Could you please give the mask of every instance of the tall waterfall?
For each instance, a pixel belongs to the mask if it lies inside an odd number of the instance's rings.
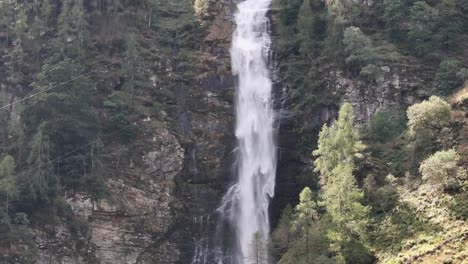
[[[237,165],[238,181],[228,192],[224,198],[230,201],[233,206],[229,215],[236,232],[237,244],[233,258],[236,264],[252,263],[252,259],[258,259],[263,263],[268,263],[268,255],[266,248],[270,227],[268,212],[269,203],[274,194],[276,163],[276,155],[273,102],[271,74],[267,63],[270,51],[271,39],[269,34],[267,13],[270,7],[271,0],[246,0],[238,4],[238,12],[235,17],[237,28],[234,33],[231,52],[233,73],[238,75],[238,81],[236,107],[236,129],[235,134],[238,141],[238,154]]]

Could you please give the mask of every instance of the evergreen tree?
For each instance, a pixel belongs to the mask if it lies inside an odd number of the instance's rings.
[[[297,27],[298,31],[297,35],[300,42],[300,50],[302,54],[303,54],[311,60],[318,55],[318,53],[322,47],[326,34],[327,25],[325,9],[325,3],[321,0],[304,0],[299,11],[297,22]]]
[[[321,172],[322,195],[321,195],[328,214],[330,215],[333,226],[329,232],[328,236],[331,242],[331,249],[335,252],[338,263],[344,263],[350,243],[354,243],[354,238],[365,239],[364,233],[367,222],[368,208],[362,205],[360,201],[363,197],[363,192],[357,187],[357,183],[352,173],[355,168],[354,161],[356,156],[359,156],[364,147],[359,139],[359,135],[354,127],[354,113],[351,105],[347,103],[341,107],[338,120],[329,127],[325,125],[319,135],[319,143],[318,148],[313,154],[319,157],[315,160],[316,171]]]
[[[78,56],[82,56],[83,51],[86,47],[86,42],[89,34],[88,29],[88,25],[84,11],[83,0],[64,0],[62,4],[61,11],[58,17],[58,31],[59,39],[56,40],[56,48],[62,52],[67,57],[73,58]]]
[[[406,15],[405,12],[405,7],[403,4],[402,0],[383,0],[384,8],[384,14],[383,19],[386,26],[386,30],[390,37],[395,40],[401,40],[403,36],[402,35],[402,30],[401,25],[403,22]]]
[[[268,262],[268,244],[265,238],[258,232],[257,232],[253,234],[251,246],[251,252],[250,256],[248,256],[246,260],[248,264],[267,264]]]
[[[60,173],[64,186],[71,188],[83,188],[85,176],[90,172],[91,159],[90,155],[92,147],[89,143],[95,141],[99,132],[99,127],[96,114],[92,107],[94,90],[93,85],[87,77],[75,78],[83,74],[84,68],[69,58],[52,65],[46,62],[38,76],[38,81],[33,84],[34,88],[39,91],[52,87],[57,87],[50,91],[42,93],[35,97],[23,112],[22,117],[26,124],[25,131],[25,137],[38,137],[29,147],[36,150],[35,157],[30,159],[40,163],[44,158],[43,154],[39,155],[44,148],[44,142],[47,142],[48,159],[54,159],[69,152],[54,165],[60,168]]]
[[[294,220],[293,225],[294,230],[299,232],[305,236],[305,255],[306,263],[310,263],[309,252],[309,240],[310,234],[309,234],[311,227],[318,219],[317,207],[317,203],[313,200],[312,193],[311,189],[307,187],[300,193],[299,200],[299,204],[296,206],[295,211],[296,215]]]
[[[463,79],[458,74],[462,68],[462,65],[458,60],[448,59],[441,62],[437,71],[435,79],[436,92],[440,95],[446,96],[452,93],[455,89],[460,87],[463,83]]]
[[[345,30],[344,35],[343,42],[344,46],[344,50],[347,57],[345,61],[353,71],[356,69],[361,71],[365,68],[369,69],[370,65],[376,64],[377,56],[372,46],[372,43],[369,37],[366,36],[359,28],[355,27],[350,27]]]
[[[433,38],[433,34],[436,28],[436,22],[437,13],[435,9],[423,1],[418,1],[412,6],[410,14],[410,22],[409,26],[408,39],[411,44],[413,50],[417,56],[425,56],[431,51],[438,47],[436,42],[434,44]]]
[[[329,176],[332,174],[333,169],[337,167],[340,164],[349,164],[353,166],[356,157],[361,157],[360,153],[364,147],[359,138],[358,132],[354,126],[354,114],[352,106],[348,103],[345,103],[340,110],[338,120],[330,126],[324,125],[319,135],[318,144],[318,149],[313,152],[313,156],[318,156],[314,163],[316,172],[320,172],[321,178],[320,183],[326,188]]]
[[[350,164],[341,164],[334,168],[330,177],[327,187],[324,191],[322,196],[328,213],[331,217],[333,226],[328,235],[331,242],[331,248],[337,255],[337,263],[345,263],[345,258],[348,244],[357,237],[363,241],[366,241],[366,227],[368,224],[368,218],[369,208],[360,204],[365,194],[357,187],[357,183],[352,173],[354,167]]]
[[[21,188],[21,198],[25,204],[30,204],[31,202],[44,201],[49,198],[49,188],[52,182],[53,175],[52,174],[52,167],[50,153],[50,141],[43,131],[43,126],[41,126],[33,137],[30,147],[30,151],[27,160],[29,167],[34,168],[20,178]]]
[[[277,253],[281,254],[285,252],[289,247],[289,245],[292,241],[291,229],[293,224],[294,218],[294,211],[292,206],[289,203],[282,211],[278,225],[275,229],[272,235],[273,244]]]
[[[436,6],[437,12],[437,22],[436,20],[437,31],[434,36],[434,42],[440,43],[443,48],[447,49],[455,45],[458,39],[463,31],[463,26],[462,15],[459,9],[456,4],[456,0],[443,0]]]
[[[2,201],[5,201],[5,213],[8,218],[9,212],[8,214],[9,208],[9,204],[11,200],[16,198],[18,194],[17,179],[16,175],[14,175],[15,171],[15,162],[13,157],[7,154],[0,162],[0,197],[2,197]]]

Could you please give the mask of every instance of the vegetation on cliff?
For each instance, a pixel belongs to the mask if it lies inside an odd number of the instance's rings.
[[[421,263],[462,263],[467,260],[466,241],[467,227],[466,211],[467,129],[466,88],[462,90],[466,77],[466,48],[468,12],[465,2],[456,0],[416,1],[387,0],[370,2],[366,1],[275,0],[280,70],[291,93],[291,109],[307,124],[294,132],[301,138],[310,138],[301,141],[304,154],[313,156],[315,172],[310,178],[316,179],[303,190],[314,198],[306,203],[317,204],[313,219],[299,233],[294,225],[305,202],[301,193],[295,211],[286,206],[273,236],[273,254],[283,263],[412,263],[418,259]],[[327,119],[330,124],[322,127],[320,122],[307,122],[312,114],[330,109],[330,105],[342,105],[335,121]],[[407,79],[411,67],[419,68],[418,92],[400,85],[401,79]],[[417,100],[399,102],[395,105],[387,102],[395,99],[387,99],[374,92],[383,90],[393,94],[406,93],[404,97]],[[368,108],[359,96],[367,96],[380,102],[377,108]],[[348,99],[359,112],[359,121],[354,122],[355,115]],[[393,81],[391,74],[398,75],[398,82]]]

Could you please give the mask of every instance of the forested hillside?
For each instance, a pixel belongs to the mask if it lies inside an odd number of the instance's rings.
[[[331,1],[309,0],[285,1],[279,0],[274,3],[274,16],[280,72],[290,95],[289,108],[296,116],[295,124],[284,131],[298,138],[299,159],[304,163],[301,176],[296,178],[304,183],[298,201],[288,204],[283,200],[283,209],[278,226],[273,233],[273,248],[282,263],[466,263],[467,259],[467,153],[467,88],[463,86],[467,78],[468,2],[463,0],[421,1],[388,0],[378,1]]]

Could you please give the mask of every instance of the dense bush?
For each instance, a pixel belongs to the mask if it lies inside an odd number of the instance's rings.
[[[448,59],[441,62],[437,71],[435,79],[435,84],[437,93],[444,96],[448,95],[463,84],[464,75],[462,69],[462,64],[456,60]]]
[[[410,107],[407,112],[408,118],[408,125],[411,131],[416,137],[421,136],[421,134],[428,134],[434,136],[438,135],[442,129],[448,126],[452,119],[452,113],[450,105],[445,101],[438,97],[432,95],[429,99],[418,104],[416,104]]]
[[[388,142],[396,138],[402,134],[406,127],[406,120],[404,116],[397,113],[385,111],[380,111],[375,114],[369,122],[364,130],[366,138],[372,141],[382,143]]]
[[[420,170],[423,180],[427,181],[435,186],[450,187],[455,187],[460,184],[460,180],[464,180],[466,173],[465,169],[458,165],[461,159],[461,157],[455,150],[451,149],[446,151],[440,151],[431,156],[421,163]]]

